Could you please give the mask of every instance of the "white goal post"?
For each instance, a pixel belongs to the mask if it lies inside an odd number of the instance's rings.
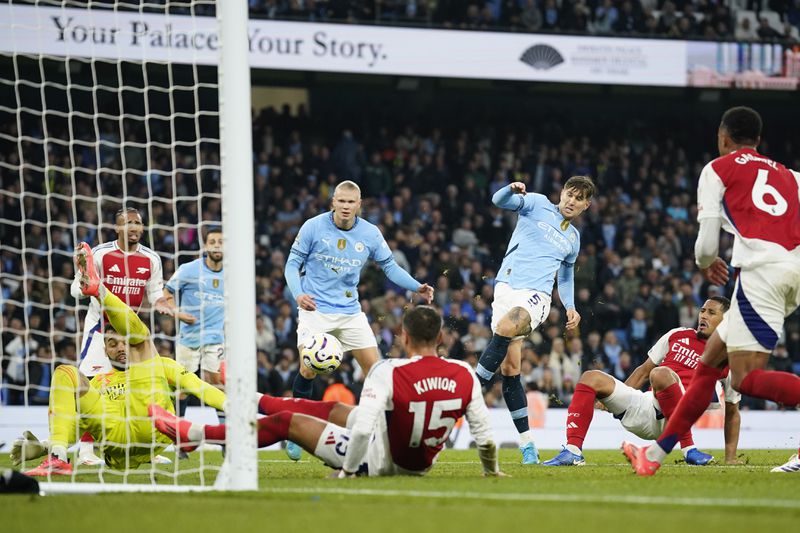
[[[83,303],[70,298],[66,264],[71,262],[72,246],[85,239],[91,246],[114,239],[109,214],[119,207],[138,207],[145,221],[145,241],[173,271],[181,262],[199,257],[203,230],[221,219],[224,235],[226,394],[226,448],[222,467],[204,465],[204,448],[197,452],[202,465],[188,473],[199,475],[200,482],[183,484],[177,459],[173,466],[143,466],[138,470],[116,472],[100,468],[100,483],[82,483],[78,475],[49,478],[41,487],[50,492],[257,490],[255,292],[252,137],[247,0],[168,0],[159,2],[52,0],[0,0],[0,257],[0,308],[7,320],[0,322],[0,402],[22,409],[46,406],[49,389],[47,378],[59,364],[80,357]],[[160,350],[176,337],[161,330],[154,312],[149,324]]]
[[[226,347],[228,356],[228,385],[229,422],[226,436],[228,452],[217,482],[220,488],[231,490],[256,490],[258,486],[257,451],[255,420],[257,410],[256,395],[255,309],[253,292],[255,288],[253,186],[249,50],[247,35],[248,5],[246,0],[227,0],[217,3],[220,37],[219,87],[223,213],[223,223],[227,236],[225,243],[226,320],[227,324]]]

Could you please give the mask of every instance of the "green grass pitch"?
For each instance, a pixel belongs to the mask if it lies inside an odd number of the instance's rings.
[[[501,467],[511,478],[481,478],[475,451],[445,451],[431,473],[423,478],[364,478],[344,480],[326,479],[330,471],[307,453],[299,463],[288,461],[282,452],[262,452],[259,457],[260,491],[252,493],[106,494],[90,495],[0,496],[0,531],[12,533],[27,531],[137,533],[199,531],[231,533],[240,531],[321,533],[330,531],[419,532],[479,531],[496,532],[512,531],[559,532],[631,531],[684,533],[725,531],[769,532],[798,531],[800,520],[800,474],[773,474],[768,471],[788,458],[790,450],[746,451],[741,454],[742,465],[695,467],[675,463],[675,452],[655,478],[637,478],[618,451],[588,451],[586,467],[552,468],[519,465],[516,450],[501,450]],[[179,469],[194,471],[180,476],[180,483],[200,483],[199,462],[196,452],[190,460],[178,462]],[[98,481],[97,469],[88,469],[77,481]],[[128,482],[150,482],[144,466]],[[206,462],[220,464],[220,453],[206,453]],[[175,483],[172,476],[160,475],[158,482]],[[5,452],[0,459],[0,467],[10,466]],[[119,475],[106,473],[106,481],[119,480]],[[544,451],[542,457],[551,458],[555,451]]]

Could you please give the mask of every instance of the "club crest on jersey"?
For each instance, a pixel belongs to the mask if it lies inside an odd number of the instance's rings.
[[[144,274],[148,272],[149,270],[149,268],[143,267],[138,267],[136,273],[139,274]]]
[[[337,242],[337,248],[340,250],[345,250],[347,243],[346,239],[339,239]]]
[[[212,284],[213,288],[219,288],[220,283],[219,279],[215,279],[217,278],[213,279]]]
[[[362,242],[358,242],[355,244],[355,248],[356,252],[363,252],[365,247],[363,243]]]

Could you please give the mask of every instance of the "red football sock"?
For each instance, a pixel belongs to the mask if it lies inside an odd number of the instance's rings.
[[[258,402],[259,409],[259,413],[268,415],[284,411],[309,415],[327,421],[331,411],[337,402],[330,401],[326,402],[310,400],[299,398],[288,398],[263,395]]]
[[[694,373],[691,383],[679,403],[672,416],[668,418],[667,424],[657,442],[664,451],[669,453],[675,445],[681,436],[685,435],[710,404],[714,392],[715,382],[720,378],[722,373],[720,369],[708,366],[700,362]]]
[[[661,391],[655,392],[655,396],[659,403],[663,414],[668,420],[672,417],[683,395],[680,384],[676,382],[665,389]],[[680,439],[681,448],[685,448],[694,445],[691,431],[687,431]]]
[[[258,447],[264,447],[285,440],[289,439],[289,431],[290,423],[294,413],[287,411],[283,411],[258,420]]]
[[[208,425],[204,427],[204,436],[206,440],[215,441],[220,441],[224,444],[226,437],[226,428],[225,424],[220,424],[218,425]]]
[[[289,426],[293,413],[288,411],[284,411],[259,419],[258,422],[258,446],[263,447],[288,439]],[[206,440],[224,442],[226,437],[226,424],[208,425],[204,427],[204,435]]]
[[[84,432],[80,439],[80,442],[87,442],[91,443],[94,442],[94,439],[90,432],[86,431],[87,432]]]
[[[572,400],[569,406],[568,412],[566,433],[567,435],[567,444],[575,446],[581,449],[593,417],[594,405],[596,398],[596,391],[592,388],[582,383],[578,383],[575,388]]]
[[[750,371],[742,382],[740,388],[740,392],[754,397],[770,400],[789,407],[800,405],[800,377],[786,372],[768,371],[760,369]]]

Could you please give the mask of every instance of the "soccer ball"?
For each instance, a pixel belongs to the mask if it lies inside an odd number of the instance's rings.
[[[319,333],[308,337],[302,345],[300,351],[300,357],[303,364],[309,369],[318,374],[329,374],[335,371],[341,364],[343,357],[343,349],[338,339],[331,335],[324,333]]]

